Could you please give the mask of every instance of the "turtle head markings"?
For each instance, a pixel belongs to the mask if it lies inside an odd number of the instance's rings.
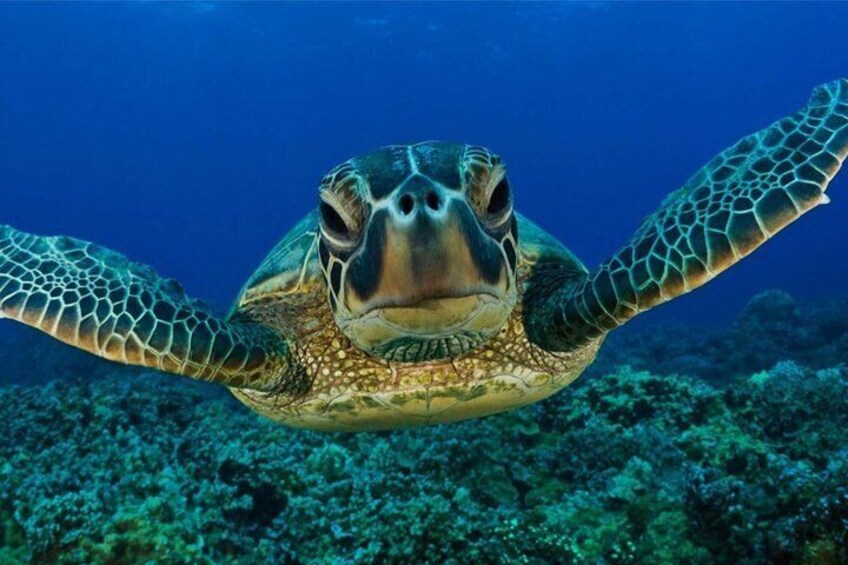
[[[387,359],[413,361],[441,359],[466,353],[502,329],[516,302],[517,225],[509,182],[501,160],[486,149],[451,143],[427,142],[413,145],[387,147],[349,160],[331,171],[321,184],[319,195],[319,257],[327,285],[328,299],[337,325],[356,344],[364,350]]]

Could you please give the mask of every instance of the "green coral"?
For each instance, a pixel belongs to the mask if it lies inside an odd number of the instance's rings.
[[[136,375],[118,371],[94,381],[0,388],[0,562],[69,563],[528,563],[848,563],[848,371],[843,364],[816,371],[785,361],[720,389],[688,377],[612,367],[545,402],[515,412],[459,424],[393,432],[332,435],[293,430],[260,419],[218,389],[151,373]],[[698,353],[687,349],[680,354],[690,359]]]

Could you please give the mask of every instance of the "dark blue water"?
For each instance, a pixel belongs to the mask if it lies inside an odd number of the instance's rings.
[[[591,266],[599,262],[627,239],[643,216],[722,148],[802,106],[813,86],[848,74],[848,4],[366,4],[310,5],[136,3],[101,5],[3,5],[0,10],[0,221],[37,234],[65,233],[105,244],[182,281],[191,294],[226,305],[265,253],[316,202],[316,182],[336,162],[385,144],[436,138],[484,144],[502,155],[508,164],[520,209],[560,238]],[[839,296],[846,289],[848,182],[843,175],[832,186],[833,205],[810,214],[749,259],[695,295],[678,300],[660,314],[704,322],[725,320],[757,291],[778,286],[800,297]]]
[[[578,383],[545,401],[500,415],[455,424],[381,433],[325,434],[286,428],[252,413],[219,387],[100,361],[12,323],[0,323],[0,563],[611,563],[848,563],[848,170],[829,189],[832,205],[814,210],[717,280],[613,333],[595,364]],[[0,4],[0,222],[36,234],[65,234],[99,242],[182,282],[189,293],[224,309],[269,249],[316,203],[318,181],[336,163],[383,145],[439,138],[485,145],[506,159],[518,209],[557,236],[591,267],[625,244],[642,219],[720,150],[803,106],[814,86],[848,76],[848,3],[584,3],[435,3],[233,4],[151,3]]]

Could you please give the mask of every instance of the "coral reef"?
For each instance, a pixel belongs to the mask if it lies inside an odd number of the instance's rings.
[[[702,336],[690,331],[676,344],[626,335],[590,378],[543,403],[506,414],[452,425],[373,434],[327,435],[288,429],[260,419],[219,389],[159,374],[112,370],[98,378],[0,387],[0,562],[7,563],[519,563],[848,563],[848,389],[846,307],[842,302],[802,309],[782,293],[756,297],[731,329]],[[755,354],[732,342],[743,337],[748,344],[756,340]],[[4,365],[4,383],[16,380]]]
[[[660,374],[680,374],[702,378],[714,384],[725,384],[731,380],[773,367],[778,362],[791,360],[809,368],[820,369],[848,363],[848,299],[832,300],[818,304],[797,304],[791,296],[781,291],[767,291],[753,298],[731,328],[707,331],[680,324],[627,325],[611,334],[590,374],[604,374],[617,365],[628,365],[638,370],[647,370]]]

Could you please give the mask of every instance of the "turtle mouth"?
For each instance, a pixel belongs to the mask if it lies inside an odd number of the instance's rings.
[[[366,316],[375,311],[389,311],[397,309],[413,309],[425,311],[440,310],[453,307],[461,307],[467,303],[474,302],[468,299],[485,300],[498,300],[503,297],[491,289],[473,289],[468,291],[456,293],[443,292],[430,294],[423,296],[404,298],[393,298],[374,301],[361,315]]]
[[[384,358],[397,361],[423,361],[458,356],[478,346],[502,328],[514,305],[515,297],[510,293],[500,296],[488,289],[481,292],[456,293],[445,296],[432,295],[401,301],[383,301],[372,306],[366,314],[354,317],[340,323],[341,329],[360,347],[366,351]]]
[[[463,329],[482,314],[486,306],[502,302],[493,293],[472,293],[461,296],[439,297],[430,297],[409,303],[386,306],[373,311],[385,325],[410,336],[416,335],[420,336],[437,337],[454,333]]]

